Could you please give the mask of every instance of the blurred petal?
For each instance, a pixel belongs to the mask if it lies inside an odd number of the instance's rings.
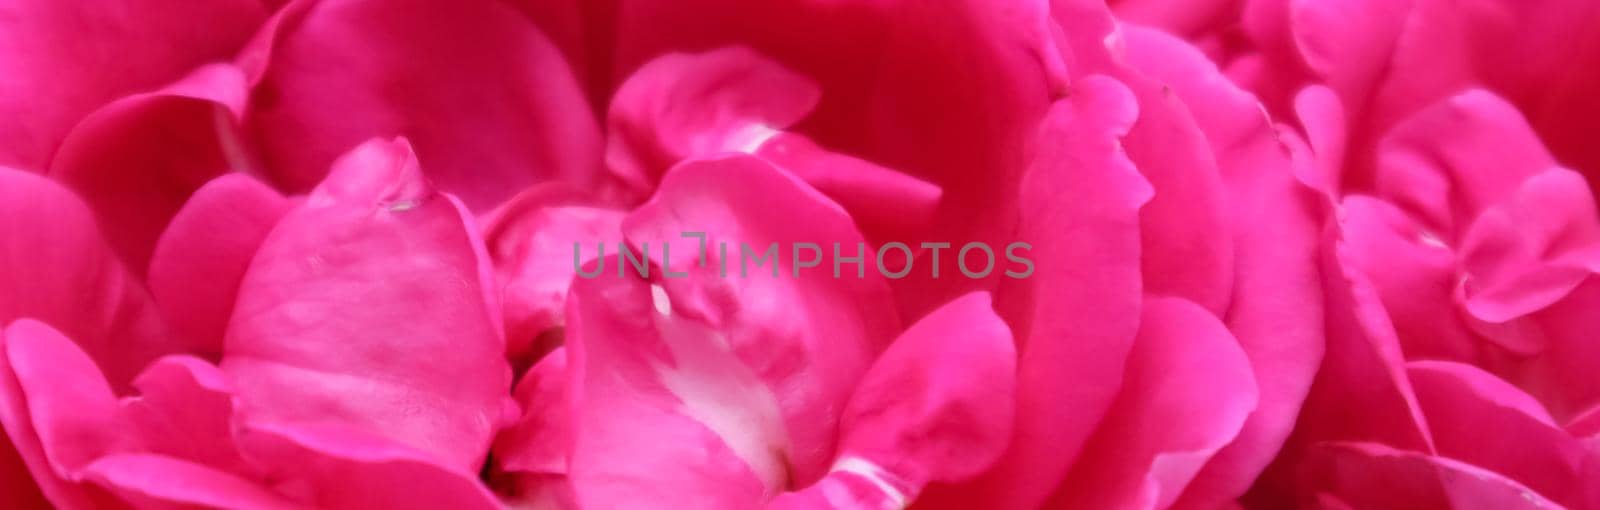
[[[562,55],[531,22],[503,2],[491,0],[432,0],[319,2],[304,0],[286,6],[270,35],[240,58],[262,65],[250,68],[253,87],[248,129],[261,145],[274,181],[293,192],[308,191],[321,180],[336,157],[369,138],[404,136],[413,141],[429,176],[442,190],[459,196],[473,211],[487,211],[523,188],[543,181],[558,180],[585,187],[599,183],[600,139],[592,113]]]
[[[1562,507],[1520,484],[1491,471],[1452,459],[1396,449],[1375,443],[1326,443],[1317,446],[1306,466],[1306,478],[1313,481],[1317,490],[1340,499],[1353,508],[1369,509],[1468,508],[1525,509]]]
[[[10,0],[0,7],[0,74],[6,78],[0,85],[0,118],[16,120],[0,126],[0,165],[44,170],[64,137],[86,114],[123,95],[156,89],[182,77],[192,69],[209,61],[226,59],[245,43],[266,15],[262,5],[255,0],[223,0],[198,4],[182,0],[107,0],[91,2],[63,2],[52,0]]]

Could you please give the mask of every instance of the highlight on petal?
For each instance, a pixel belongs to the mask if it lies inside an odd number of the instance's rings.
[[[148,275],[150,291],[175,341],[187,347],[185,351],[213,360],[220,359],[227,325],[244,275],[262,242],[276,223],[292,206],[287,199],[254,178],[241,174],[225,174],[199,188],[172,220],[156,244]]]
[[[0,334],[0,423],[43,494],[54,506],[70,508],[90,508],[101,502],[98,495],[90,493],[77,484],[77,473],[82,467],[100,456],[120,450],[127,446],[116,433],[114,394],[92,360],[70,340],[46,324],[25,319],[10,323]]]
[[[444,191],[457,195],[474,211],[487,211],[527,186],[556,179],[582,188],[600,184],[601,145],[593,114],[563,56],[534,24],[505,2],[494,0],[429,0],[324,2],[304,0],[288,5],[260,44],[245,54],[253,88],[246,128],[261,147],[274,182],[295,193],[310,190],[328,173],[329,165],[341,154],[372,137],[404,136],[412,140],[429,176]]]
[[[1353,442],[1333,442],[1316,445],[1305,465],[1304,479],[1313,490],[1303,495],[1324,494],[1338,498],[1351,508],[1371,509],[1462,508],[1493,508],[1516,509],[1555,508],[1561,507],[1531,489],[1494,472],[1453,459],[1397,449],[1377,443]]]
[[[0,76],[7,77],[0,85],[0,118],[13,119],[0,126],[0,164],[44,171],[63,139],[85,115],[122,96],[160,88],[205,63],[228,58],[242,46],[266,16],[263,4],[254,0],[223,0],[199,4],[183,0],[114,0],[98,2],[62,2],[51,0],[13,0],[0,7],[0,34],[4,34],[5,51],[0,53]]]
[[[144,454],[114,454],[102,457],[85,466],[81,472],[84,479],[108,490],[134,506],[142,508],[190,505],[198,507],[235,508],[243,510],[285,510],[302,507],[258,484],[212,468],[164,456]]]
[[[508,416],[510,377],[488,260],[476,230],[458,201],[429,189],[408,144],[403,140],[365,143],[337,162],[326,180],[310,197],[283,217],[261,245],[243,279],[228,329],[221,367],[234,379],[244,412],[252,420],[345,426],[391,440],[428,454],[448,468],[474,473],[486,455],[493,430]]]

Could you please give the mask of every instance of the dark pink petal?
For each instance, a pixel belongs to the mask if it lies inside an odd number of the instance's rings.
[[[914,499],[928,482],[958,482],[985,472],[1002,454],[1011,436],[1015,401],[1015,350],[1008,326],[993,313],[988,295],[974,292],[940,308],[907,329],[873,365],[850,400],[840,424],[843,436],[830,476],[847,473],[864,478],[882,490],[889,500],[904,504]],[[804,491],[828,491],[825,487],[812,486]]]
[[[673,316],[672,300],[661,288],[631,275],[576,279],[568,300],[567,353],[570,358],[570,398],[574,438],[569,475],[576,504],[586,508],[751,508],[784,489],[788,479],[782,417],[775,394],[725,346],[719,334],[694,321]],[[612,256],[606,264],[620,264],[622,259]]]
[[[156,244],[148,276],[150,290],[173,336],[191,352],[214,360],[220,358],[224,336],[243,276],[261,243],[278,220],[291,207],[288,200],[254,178],[241,174],[226,174],[199,188],[173,219]]]
[[[1215,453],[1233,440],[1258,402],[1259,391],[1247,357],[1222,322],[1191,301],[1173,298],[1153,298],[1145,300],[1139,335],[1130,354],[1121,394],[1069,473],[1053,504],[1074,508],[1165,508],[1171,506]]]
[[[125,97],[91,113],[67,135],[50,166],[50,176],[78,193],[94,211],[112,247],[134,274],[144,276],[159,235],[193,192],[215,176],[232,170],[249,171],[236,124],[248,91],[241,70],[225,63],[202,67],[180,81],[156,92]]]
[[[1316,491],[1339,499],[1352,508],[1381,510],[1388,509],[1402,510],[1429,508],[1506,509],[1562,508],[1557,504],[1528,488],[1499,474],[1473,465],[1448,458],[1401,450],[1375,443],[1336,442],[1319,444],[1313,451],[1303,476]],[[1316,492],[1308,492],[1303,495],[1309,497]]]
[[[108,490],[136,508],[181,508],[188,507],[225,508],[246,510],[267,509],[292,509],[300,507],[254,482],[201,465],[165,456],[145,454],[112,454],[100,458],[81,469],[84,479]]]
[[[336,157],[372,137],[406,136],[414,142],[430,178],[443,190],[457,195],[475,211],[487,211],[522,188],[542,181],[559,180],[583,187],[599,184],[600,142],[593,115],[562,55],[529,20],[504,3],[493,0],[406,0],[399,2],[364,0],[349,2],[298,1],[287,6],[269,34],[242,56],[254,84],[247,126],[262,148],[274,181],[294,192],[308,191],[321,180]]]
[[[8,435],[0,440],[0,504],[7,508],[29,509],[34,508],[48,508],[49,504],[40,490],[39,486],[28,471],[28,468],[10,439]],[[0,383],[0,391],[5,391],[5,383]],[[1,403],[4,397],[0,397]],[[2,429],[4,423],[0,423]]]
[[[1138,211],[1154,191],[1118,148],[1118,139],[1129,129],[1137,115],[1137,103],[1124,85],[1105,77],[1089,77],[1074,84],[1073,93],[1054,107],[1038,135],[1039,152],[1022,186],[1022,224],[1016,238],[1032,243],[1030,258],[1038,263],[1034,275],[1001,288],[996,297],[997,307],[1018,338],[1019,364],[1017,425],[1007,450],[996,467],[972,483],[931,487],[922,501],[934,507],[965,508],[980,504],[1001,508],[1037,508],[1056,487],[1114,400],[1123,377],[1123,364],[1137,332],[1140,296]]]
[[[597,245],[609,245],[612,254],[622,237],[620,228],[625,212],[599,206],[586,193],[555,187],[534,187],[517,195],[484,219],[484,236],[503,294],[508,356],[517,363],[542,355],[551,347],[540,343],[541,336],[562,325],[568,288],[580,264],[599,257]]]
[[[0,168],[0,290],[0,323],[28,317],[47,323],[78,343],[92,357],[115,387],[122,387],[152,359],[172,351],[152,300],[105,243],[91,211],[71,192],[36,174]]]
[[[255,0],[224,0],[199,4],[182,0],[108,0],[89,2],[62,2],[51,0],[9,0],[0,5],[0,76],[7,77],[0,85],[0,118],[11,119],[0,127],[0,164],[44,171],[62,139],[86,114],[123,95],[157,89],[183,76],[199,65],[230,57],[250,36],[265,17],[263,6]]]
[[[1447,362],[1420,361],[1408,363],[1408,372],[1422,409],[1428,417],[1432,437],[1440,455],[1482,467],[1532,488],[1544,496],[1570,507],[1585,508],[1581,472],[1587,452],[1581,444],[1557,425],[1542,406],[1530,396],[1501,379],[1470,365]]]
[[[435,509],[492,510],[501,508],[500,504],[473,474],[438,463],[436,454],[414,449],[365,432],[338,425],[294,425],[256,421],[243,425],[237,436],[246,457],[265,467],[269,479],[282,481],[283,490],[312,503],[315,508],[348,509],[380,508],[391,509]]]
[[[790,174],[756,157],[732,155],[722,158],[688,161],[668,174],[656,196],[629,216],[622,227],[632,247],[650,246],[650,258],[666,271],[682,271],[687,277],[658,279],[671,301],[673,315],[724,339],[728,354],[775,396],[788,443],[782,453],[795,483],[806,484],[823,475],[834,451],[839,413],[862,374],[899,328],[892,296],[873,253],[846,213],[837,205]],[[810,257],[797,244],[817,243],[820,265],[803,269],[795,259]],[[776,245],[776,259],[757,267],[752,259],[766,251]],[[705,258],[700,258],[700,240],[681,236],[687,232],[705,232]],[[859,254],[857,263],[842,260]],[[610,267],[609,279],[621,268]]]
[[[491,434],[509,409],[509,368],[505,361],[498,300],[493,298],[489,263],[476,229],[456,199],[429,189],[409,145],[403,140],[365,143],[337,162],[326,180],[301,204],[281,219],[262,244],[242,282],[227,335],[222,367],[234,379],[249,419],[341,425],[373,434],[427,453],[444,467],[475,472],[487,451]]]
[[[687,158],[734,152],[758,155],[789,171],[839,202],[868,234],[908,240],[903,234],[924,226],[932,218],[941,194],[936,186],[858,158],[830,151],[792,129],[816,107],[822,91],[809,79],[744,47],[730,47],[699,54],[671,54],[660,57],[640,68],[621,86],[611,105],[608,128],[612,137],[607,147],[607,163],[630,195],[647,196],[668,168]]]

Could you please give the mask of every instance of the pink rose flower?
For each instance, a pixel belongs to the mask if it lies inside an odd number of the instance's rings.
[[[0,505],[9,508],[837,508],[1600,507],[1600,352],[1588,338],[1600,329],[1600,221],[1594,194],[1600,156],[1581,136],[1594,120],[1594,9],[1580,2],[1496,3],[1337,1],[447,0],[0,0],[0,194]]]

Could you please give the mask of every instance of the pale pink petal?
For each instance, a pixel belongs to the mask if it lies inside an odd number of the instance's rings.
[[[372,137],[406,136],[413,141],[430,178],[444,191],[458,195],[473,211],[487,211],[526,186],[553,179],[585,187],[600,183],[600,141],[593,114],[560,52],[541,34],[537,26],[504,3],[493,0],[432,0],[319,2],[306,0],[287,5],[267,35],[242,56],[254,87],[246,126],[261,147],[273,180],[293,192],[308,191],[321,180],[336,157]]]
[[[403,140],[365,143],[336,163],[327,180],[302,203],[281,219],[262,244],[242,282],[227,335],[222,367],[235,381],[245,414],[253,419],[334,424],[369,432],[430,454],[436,462],[454,469],[475,471],[487,452],[492,431],[508,415],[510,371],[505,359],[497,299],[493,299],[489,264],[476,230],[455,198],[429,189],[408,143]]]
[[[192,353],[214,360],[220,358],[224,336],[243,276],[261,243],[278,220],[291,207],[288,200],[254,178],[241,174],[226,174],[199,188],[173,219],[156,244],[148,276],[150,290],[173,336]]]

